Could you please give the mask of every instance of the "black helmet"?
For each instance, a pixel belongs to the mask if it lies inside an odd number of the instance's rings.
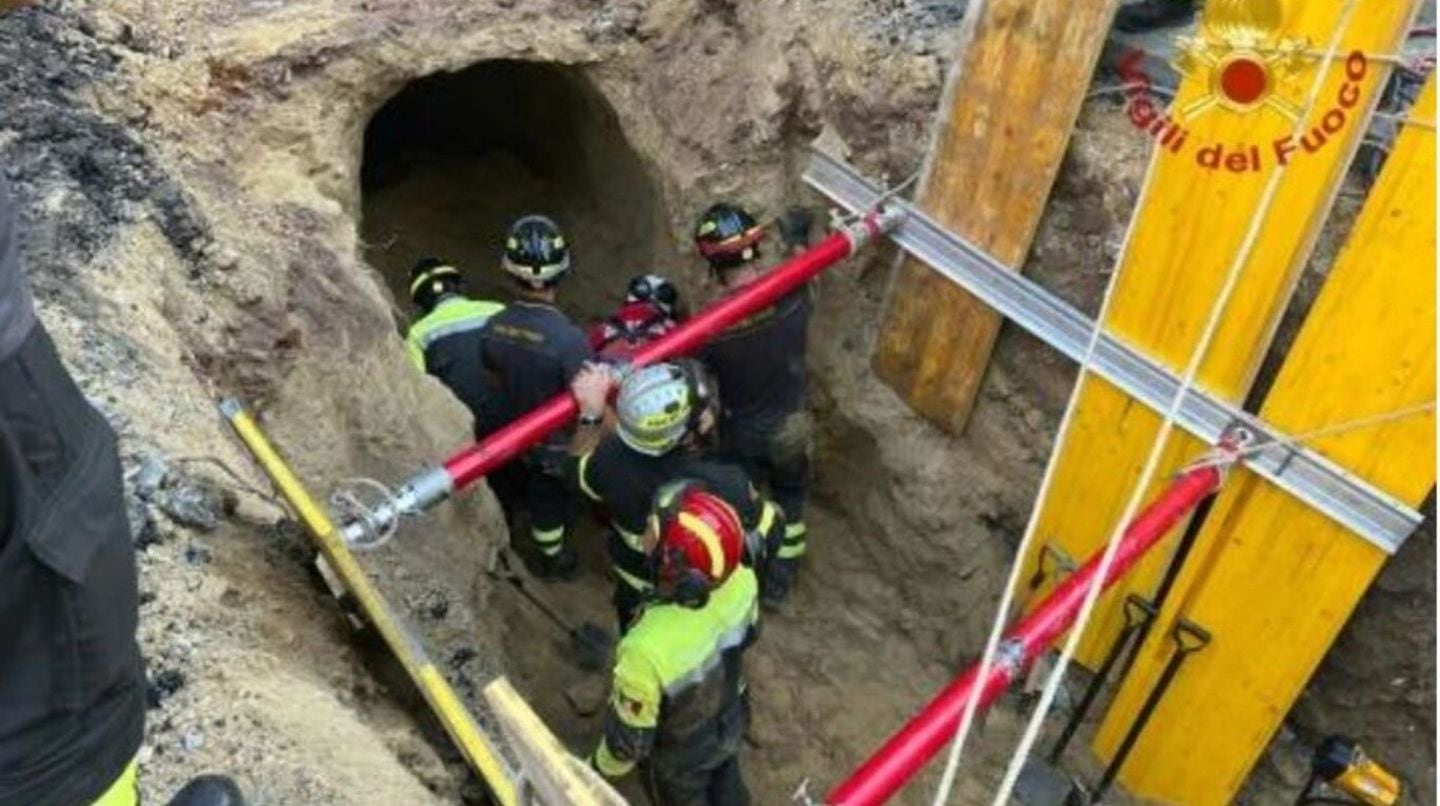
[[[461,276],[459,270],[436,257],[421,257],[410,271],[409,292],[412,300],[422,311],[429,312],[445,294],[458,292],[461,285]]]
[[[527,215],[517,220],[511,227],[507,236],[502,263],[504,270],[522,283],[533,288],[547,288],[557,283],[570,269],[569,246],[555,222],[542,215]]]
[[[738,267],[759,257],[758,244],[765,232],[753,216],[741,207],[725,203],[716,203],[704,212],[697,223],[694,238],[698,250],[715,270]]]
[[[679,297],[677,289],[667,278],[657,275],[648,274],[637,276],[631,279],[627,288],[626,302],[650,302],[657,306],[668,316],[674,316]]]

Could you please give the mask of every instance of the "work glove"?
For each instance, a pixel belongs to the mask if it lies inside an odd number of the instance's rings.
[[[809,211],[802,207],[796,206],[788,209],[777,219],[777,227],[783,243],[791,250],[800,250],[808,247],[810,240],[810,233],[813,223],[813,217]]]

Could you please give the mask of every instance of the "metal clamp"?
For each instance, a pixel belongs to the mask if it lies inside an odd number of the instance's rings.
[[[419,514],[429,507],[450,495],[453,490],[453,481],[442,467],[433,467],[424,471],[392,493],[378,482],[371,482],[384,492],[379,503],[367,504],[344,488],[332,495],[332,504],[340,509],[341,535],[348,545],[361,549],[374,548],[386,542],[398,527],[398,523],[402,516]]]
[[[999,642],[994,657],[994,669],[1006,671],[1013,680],[1019,673],[1023,667],[1025,654],[1024,647],[1020,641],[1012,638]]]

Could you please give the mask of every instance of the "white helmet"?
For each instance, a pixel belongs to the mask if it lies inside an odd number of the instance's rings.
[[[643,367],[630,373],[621,384],[616,402],[617,432],[623,442],[637,452],[651,456],[662,456],[678,446],[695,424],[704,404],[703,393],[690,372],[674,363],[659,363]]]

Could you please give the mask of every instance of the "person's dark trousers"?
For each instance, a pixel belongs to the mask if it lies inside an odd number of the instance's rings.
[[[566,533],[574,518],[575,503],[573,491],[564,474],[563,449],[546,446],[531,451],[527,469],[525,500],[530,516],[532,537],[538,552],[543,555],[557,555],[565,548]]]
[[[89,404],[65,369],[43,327],[36,325],[14,354],[0,360],[0,804],[91,803],[111,787],[135,757],[143,737],[145,679],[136,637],[138,602],[136,561],[125,508],[116,436],[106,420]]]
[[[772,499],[784,513],[787,523],[803,523],[810,469],[809,451],[797,451],[792,453],[766,456],[766,475]]]
[[[512,539],[515,535],[520,512],[526,508],[525,504],[528,484],[527,474],[523,461],[513,461],[487,474],[486,482],[500,505],[508,528],[511,532]]]
[[[716,766],[708,768],[673,769],[662,763],[653,763],[646,765],[647,792],[654,806],[747,806],[751,801],[740,769],[738,753],[720,760]]]
[[[487,474],[486,483],[496,498],[501,508],[508,529],[513,540],[516,536],[517,520],[521,511],[525,509],[527,482],[526,463],[520,459],[515,459]],[[477,443],[481,442],[498,428],[486,428],[481,426],[477,420],[474,432]],[[501,414],[489,413],[490,422],[499,422]]]
[[[508,523],[512,522],[523,508],[524,494],[526,487],[526,479],[523,466],[518,463],[512,462],[491,472],[487,477],[487,484],[495,495],[504,513]]]
[[[723,458],[740,465],[757,487],[768,487],[771,498],[783,512],[790,537],[803,546],[804,516],[810,471],[809,417],[801,411],[777,423],[730,423],[722,425],[721,450]]]
[[[647,791],[654,806],[748,806],[750,799],[739,765],[739,755],[750,710],[748,695],[743,694],[725,708],[724,712],[692,735],[671,746],[658,746],[642,769]]]

